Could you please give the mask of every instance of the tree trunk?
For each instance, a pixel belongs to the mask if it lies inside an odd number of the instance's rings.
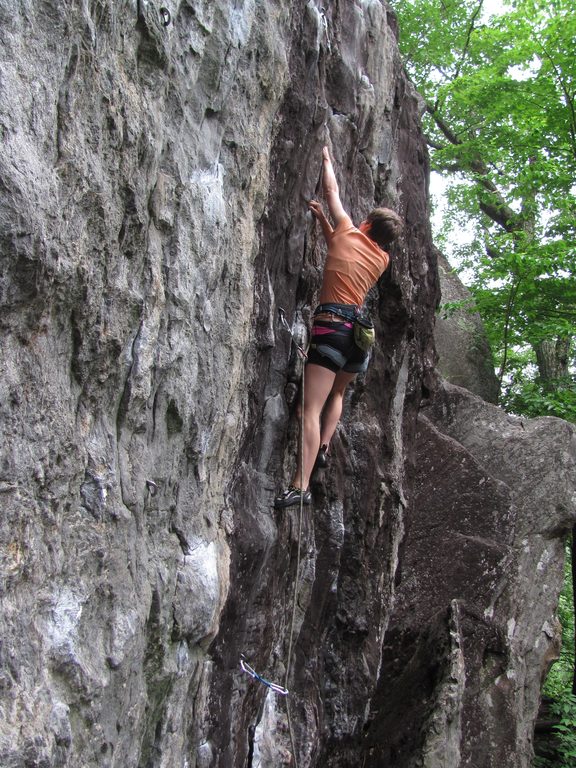
[[[571,341],[571,337],[560,337],[556,339],[546,339],[538,343],[534,348],[535,350],[539,376],[545,390],[550,391],[556,388],[558,380],[569,376],[569,356]]]

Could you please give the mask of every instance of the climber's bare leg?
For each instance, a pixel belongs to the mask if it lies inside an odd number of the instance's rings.
[[[346,388],[355,378],[357,374],[344,371],[339,371],[336,375],[333,385],[322,413],[321,422],[321,433],[319,445],[324,445],[329,446],[341,416],[343,407],[343,400]]]
[[[327,368],[311,363],[306,366],[305,373],[304,404],[303,433],[303,460],[301,464],[300,451],[298,453],[298,464],[292,485],[298,488],[307,489],[320,445],[320,418],[325,404],[334,384],[337,374]]]

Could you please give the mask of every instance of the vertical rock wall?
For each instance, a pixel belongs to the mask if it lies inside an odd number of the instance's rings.
[[[372,298],[382,341],[370,374],[351,392],[347,422],[335,446],[333,482],[316,490],[317,503],[304,522],[296,649],[290,678],[299,751],[305,764],[318,764],[359,728],[379,662],[403,516],[403,439],[411,433],[427,359],[436,286],[426,226],[425,155],[417,127],[416,100],[402,76],[389,11],[380,1],[320,3],[99,0],[2,3],[0,17],[2,59],[0,189],[2,379],[1,392],[2,709],[0,750],[2,765],[99,766],[245,765],[250,753],[272,751],[267,764],[278,765],[287,745],[284,715],[267,710],[280,731],[277,743],[266,746],[267,728],[252,738],[266,691],[239,672],[240,652],[267,675],[283,677],[295,569],[296,519],[271,511],[272,496],[292,470],[294,449],[288,380],[299,373],[289,362],[290,338],[277,322],[280,305],[299,329],[308,320],[324,256],[305,204],[318,190],[321,145],[332,145],[347,207],[359,218],[377,201],[394,205],[408,219],[407,240],[396,250],[394,266]]]
[[[299,578],[295,619],[296,642],[288,682],[293,738],[301,765],[353,765],[381,660],[381,645],[387,622],[404,523],[405,491],[404,456],[409,452],[424,379],[432,364],[431,332],[437,287],[429,242],[425,188],[427,161],[418,127],[417,100],[402,75],[391,18],[384,5],[372,3],[337,3],[326,17],[310,2],[291,18],[293,39],[289,60],[290,80],[278,116],[278,131],[272,154],[270,199],[263,225],[259,263],[261,275],[256,307],[256,343],[260,350],[252,386],[253,409],[231,494],[235,508],[235,547],[232,560],[232,581],[244,587],[230,592],[219,635],[212,649],[218,667],[228,672],[212,689],[212,708],[219,713],[209,735],[227,765],[246,751],[254,756],[254,765],[293,764],[285,702],[238,674],[238,656],[241,651],[271,678],[284,683],[292,622],[294,579]],[[394,251],[393,266],[370,297],[380,341],[370,371],[350,392],[343,427],[332,448],[332,468],[313,483],[314,507],[303,520],[301,569],[297,575],[298,511],[270,514],[271,497],[292,475],[297,447],[294,416],[287,410],[300,370],[289,336],[276,321],[279,306],[285,309],[299,339],[310,317],[319,283],[324,253],[318,232],[306,213],[305,199],[319,191],[319,148],[327,140],[333,144],[345,204],[358,221],[378,201],[398,208],[407,221],[406,240]],[[220,723],[227,712],[233,739]]]
[[[436,263],[427,221],[427,159],[418,121],[418,100],[405,79],[396,48],[395,21],[382,0],[284,1],[278,0],[84,0],[76,2],[0,0],[0,170],[1,344],[0,583],[0,762],[6,766],[160,768],[295,765],[326,766],[396,765],[463,765],[481,755],[481,746],[464,749],[463,700],[473,700],[478,671],[461,648],[457,583],[447,581],[424,644],[411,629],[419,662],[405,666],[411,685],[402,678],[402,649],[395,645],[412,614],[410,584],[430,583],[436,567],[420,560],[409,536],[432,502],[417,419],[418,407],[433,383],[433,314],[438,298]],[[293,471],[296,446],[295,398],[301,363],[278,316],[282,307],[296,336],[303,342],[319,285],[324,249],[305,202],[319,191],[320,149],[331,145],[346,206],[357,220],[377,202],[395,207],[407,221],[405,237],[392,252],[392,266],[369,297],[379,338],[370,369],[350,390],[328,470],[313,480],[314,506],[304,514],[301,535],[297,510],[273,512],[271,500]],[[289,686],[284,699],[240,671],[241,653],[264,677]],[[493,517],[508,509],[506,492],[491,480]],[[498,728],[482,703],[473,711],[480,728]],[[427,659],[437,640],[450,651],[432,669]],[[511,707],[510,723],[529,729],[531,714]],[[504,517],[494,562],[509,544],[508,517]],[[499,765],[527,766],[529,745]],[[492,578],[479,565],[478,582],[488,595]],[[552,578],[544,612],[550,613],[557,584]],[[440,525],[446,523],[441,502],[432,510]],[[533,672],[524,679],[537,699]]]

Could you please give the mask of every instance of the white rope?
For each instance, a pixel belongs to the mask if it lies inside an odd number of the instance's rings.
[[[291,619],[285,680],[284,687],[287,688],[288,684],[291,665],[292,652],[297,600],[299,590],[300,578],[301,543],[302,533],[303,511],[303,502],[305,489],[301,488],[299,510],[297,545],[296,575],[294,584],[292,614]],[[304,457],[304,399],[305,377],[305,364],[304,364],[301,383],[301,403],[300,426],[300,481],[302,486]],[[287,698],[286,703],[288,725],[289,729],[291,745],[295,768],[298,768],[298,762],[294,735],[290,711],[290,703]]]

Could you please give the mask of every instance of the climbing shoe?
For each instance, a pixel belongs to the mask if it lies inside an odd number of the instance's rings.
[[[328,444],[323,444],[320,448],[317,456],[316,463],[316,467],[322,469],[326,468],[329,462],[328,459]]]
[[[311,491],[302,491],[302,489],[291,486],[274,500],[274,508],[279,509],[299,504],[302,496],[304,505],[310,505],[312,501]]]

